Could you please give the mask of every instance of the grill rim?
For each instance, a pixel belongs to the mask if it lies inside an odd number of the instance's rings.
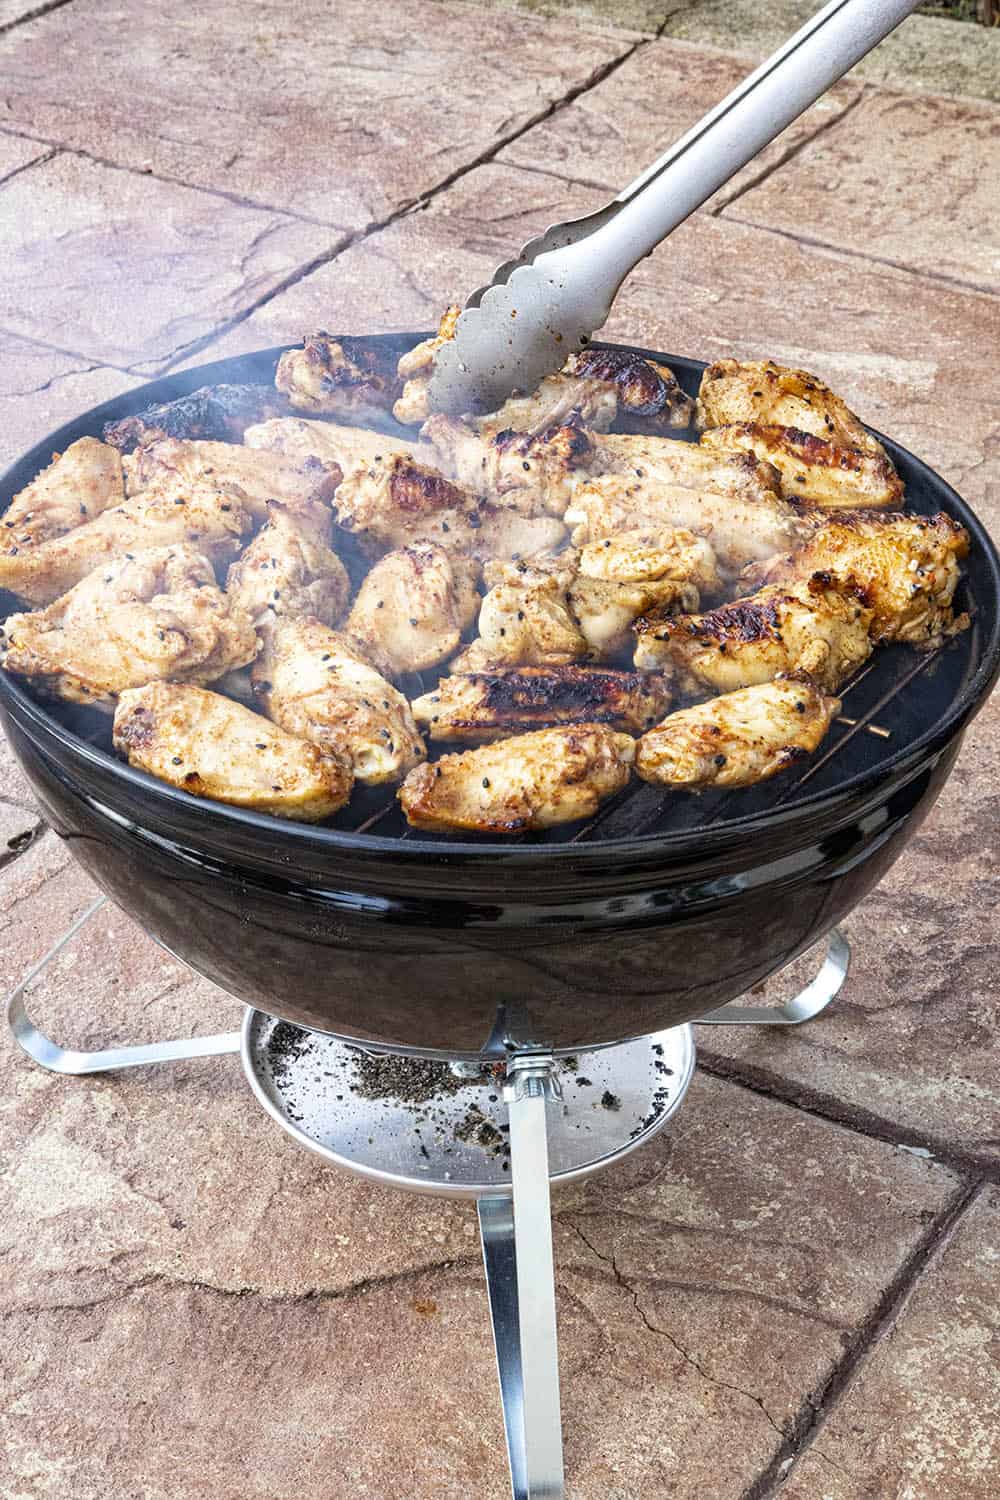
[[[980,630],[979,656],[946,711],[920,735],[902,746],[876,767],[854,773],[832,787],[717,824],[546,844],[527,838],[513,842],[487,838],[424,839],[414,830],[388,836],[285,820],[190,795],[132,767],[71,731],[16,680],[0,669],[0,707],[83,762],[121,780],[146,797],[152,810],[158,802],[182,813],[196,811],[223,830],[229,825],[260,835],[266,848],[279,836],[290,854],[297,847],[343,856],[391,857],[406,865],[481,865],[498,860],[527,869],[569,861],[575,867],[605,863],[610,855],[640,865],[649,860],[681,860],[692,852],[704,857],[761,832],[778,835],[828,817],[909,776],[924,761],[938,754],[981,708],[1000,672],[1000,554],[978,515],[939,474],[902,445],[869,426],[894,459],[914,469],[937,504],[965,524],[989,576],[993,617],[987,630]],[[292,343],[210,362],[149,381],[86,411],[34,445],[0,475],[0,493],[12,497],[58,452],[81,435],[99,435],[102,425],[213,383],[267,384],[282,353],[300,345]],[[680,376],[695,382],[708,363],[635,345],[595,342],[595,347],[636,352],[671,367]],[[337,336],[399,352],[430,336],[429,331]]]

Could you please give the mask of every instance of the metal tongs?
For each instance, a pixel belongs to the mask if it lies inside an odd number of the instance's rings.
[[[531,391],[607,321],[615,296],[629,271],[915,9],[919,0],[831,0],[810,21],[605,208],[580,219],[553,226],[497,269],[490,285],[472,293],[458,321],[455,337],[438,350],[429,392],[432,409],[458,414],[496,410],[514,390]]]

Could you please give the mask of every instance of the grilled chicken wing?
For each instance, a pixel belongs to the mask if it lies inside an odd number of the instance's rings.
[[[339,557],[329,546],[333,529],[330,508],[317,501],[288,505],[273,501],[268,507],[268,522],[237,561],[228,569],[227,592],[250,616],[258,627],[282,615],[311,615],[327,625],[334,625],[346,608],[350,595],[350,579]]]
[[[460,488],[434,470],[412,461],[407,455],[400,455],[350,472],[340,486],[333,502],[338,523],[375,551],[404,546],[418,540],[436,542],[450,550],[466,553],[473,551],[480,525],[479,502],[467,491]]]
[[[576,576],[577,555],[569,550],[557,555],[545,554],[516,562],[487,564],[484,573],[489,589],[479,613],[479,638],[451,663],[451,671],[462,673],[523,665],[562,665],[587,658],[589,645],[571,609],[569,593]]]
[[[878,507],[898,505],[903,496],[903,485],[886,453],[870,453],[852,445],[837,443],[791,427],[749,422],[708,429],[701,437],[701,446],[721,453],[750,452],[779,471],[784,496],[793,500],[801,499],[825,507]]]
[[[698,444],[656,435],[607,433],[593,435],[597,458],[602,472],[622,475],[649,483],[651,487],[678,486],[700,493],[712,493],[749,501],[768,502],[780,495],[780,474],[768,463],[758,461],[754,456],[739,452],[718,453]]]
[[[357,780],[373,785],[399,779],[426,754],[407,701],[371,664],[360,645],[351,638],[308,617],[281,620],[265,636],[263,649],[251,673],[256,694],[267,715],[287,731],[351,761]]]
[[[334,340],[329,333],[322,330],[304,339],[303,347],[286,351],[279,360],[275,380],[277,390],[286,394],[293,409],[341,417],[354,422],[376,421],[388,415],[399,389],[397,381],[380,366],[376,350],[352,339]]]
[[[17,555],[22,549],[61,537],[125,499],[121,456],[115,448],[85,436],[72,444],[13,499],[3,514],[0,526],[0,554]]]
[[[562,518],[580,476],[590,471],[596,458],[593,439],[576,421],[550,427],[536,434],[517,432],[511,429],[483,435],[466,423],[441,414],[433,414],[420,432],[433,448],[442,471],[475,494],[503,506],[509,506],[530,517],[548,514]]]
[[[845,584],[818,575],[800,584],[767,587],[752,596],[738,599],[705,614],[665,616],[657,611],[636,622],[637,644],[634,663],[641,669],[675,669],[694,684],[725,692],[769,681],[782,672],[806,672],[826,690],[833,693],[873,650],[868,631],[873,617],[860,588],[852,579]]]
[[[273,499],[291,505],[313,501],[330,502],[343,475],[338,463],[311,458],[293,462],[276,453],[249,449],[243,445],[219,442],[160,439],[137,449],[125,459],[126,479],[129,494],[139,493],[154,481],[167,482],[170,478],[185,483],[199,481],[238,487],[246,506],[260,523],[267,518],[267,506]]]
[[[283,396],[269,386],[221,384],[201,388],[172,402],[153,405],[136,414],[104,426],[104,441],[124,452],[160,438],[203,439],[240,443],[247,426],[286,414],[289,407]]]
[[[619,731],[640,734],[665,713],[671,701],[670,678],[665,674],[614,671],[606,669],[567,666],[550,668],[525,667],[509,671],[444,677],[435,689],[412,702],[414,717],[434,741],[489,742],[546,726],[584,722],[599,723]]]
[[[752,586],[796,584],[818,574],[845,581],[853,578],[862,588],[873,613],[870,629],[874,643],[897,641],[919,646],[934,646],[956,629],[951,605],[960,574],[958,561],[969,553],[969,536],[963,527],[942,512],[930,517],[915,514],[844,512],[827,517],[798,551],[775,558],[748,571],[747,580]]]
[[[152,547],[189,543],[216,565],[233,560],[253,526],[253,517],[244,505],[240,491],[202,480],[186,484],[167,476],[135,496],[63,536],[41,543],[14,556],[0,554],[0,585],[35,606],[51,603],[100,565],[122,556]]]
[[[312,461],[338,465],[345,475],[361,467],[383,462],[397,456],[409,456],[415,461],[433,465],[436,457],[429,445],[405,441],[367,429],[300,418],[285,418],[266,421],[247,429],[244,439],[246,446],[256,451],[269,451],[280,455],[293,464],[304,465]]]
[[[511,429],[522,432],[536,432],[564,423],[573,412],[588,427],[607,431],[620,413],[632,420],[641,419],[656,428],[682,428],[690,425],[694,404],[682,391],[671,369],[631,351],[593,348],[571,355],[561,370],[543,380],[537,389],[529,394],[511,397],[498,411],[475,421],[476,428],[488,434]],[[461,309],[455,304],[445,311],[437,335],[418,345],[401,358],[396,371],[407,383],[393,410],[397,420],[405,424],[422,422],[431,416],[428,395],[436,354],[443,344],[453,338]]]
[[[539,829],[588,817],[596,811],[601,801],[628,784],[634,752],[634,739],[597,724],[586,723],[537,731],[459,754],[446,755],[434,764],[421,765],[410,773],[397,795],[410,825],[431,830],[459,829],[498,834]]]
[[[662,528],[624,531],[603,540],[589,543],[579,550],[579,575],[614,582],[653,582],[669,579],[692,584],[700,595],[721,593],[723,586],[714,552],[708,540],[682,528]]]
[[[626,577],[624,557],[619,557],[617,571],[608,566],[603,573],[598,560],[591,554],[584,572],[581,553],[571,549],[555,554],[544,554],[512,562],[488,563],[483,573],[490,590],[480,609],[479,638],[451,664],[453,673],[524,664],[555,665],[587,659],[606,662],[629,645],[631,626],[638,616],[655,607],[689,612],[699,607],[698,587],[661,569],[657,577],[648,576],[656,569],[637,562],[637,577]]]
[[[566,513],[566,523],[574,528],[571,539],[578,545],[604,540],[638,529],[682,528],[709,539],[722,575],[733,579],[748,562],[763,560],[794,545],[803,533],[799,515],[791,505],[773,495],[763,501],[665,483],[644,477],[610,474],[581,482]]]
[[[437,351],[454,336],[457,322],[462,310],[458,304],[451,304],[444,312],[436,335],[418,344],[399,359],[396,373],[404,382],[402,393],[393,406],[393,415],[402,425],[418,425],[430,415],[427,393]]]
[[[337,755],[277,727],[253,711],[215,693],[188,685],[154,683],[122,693],[114,721],[114,747],[133,765],[182,790],[252,810],[303,821],[318,821],[331,815],[347,802],[353,785],[350,767]]]
[[[780,366],[772,361],[744,362],[725,358],[710,365],[703,374],[697,403],[696,424],[700,430],[742,423],[758,423],[794,428],[835,444],[886,458],[882,445],[866,429],[842,399],[816,377],[799,369]]]
[[[42,612],[10,616],[3,629],[2,663],[11,673],[33,679],[44,691],[74,702],[111,709],[119,692],[161,679],[205,684],[253,660],[258,644],[250,617],[217,588],[211,564],[191,546],[153,548],[105,563]]]
[[[373,645],[384,653],[394,675],[425,670],[447,659],[457,650],[463,631],[475,620],[481,600],[476,587],[479,566],[432,543],[418,542],[409,547],[390,552],[375,564],[362,584],[345,625],[345,631],[364,646]]]
[[[692,790],[749,786],[775,775],[817,748],[841,706],[837,698],[824,694],[809,678],[779,678],[735,691],[672,714],[638,741],[635,765],[639,776],[649,782]]]

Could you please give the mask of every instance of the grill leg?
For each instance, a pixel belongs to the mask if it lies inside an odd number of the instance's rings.
[[[792,999],[777,1007],[743,1006],[737,999],[699,1018],[695,1024],[735,1025],[798,1026],[813,1020],[822,1013],[839,993],[848,975],[851,951],[847,938],[837,927],[829,935],[828,950],[822,967],[811,983]]]
[[[546,1099],[557,1092],[552,1056],[526,1053],[511,1057],[505,1096],[509,1104],[512,1196],[485,1196],[478,1206],[514,1500],[563,1500],[564,1484],[546,1116]]]
[[[211,1036],[186,1038],[149,1044],[88,1051],[64,1049],[35,1027],[27,1013],[24,996],[31,983],[78,933],[105,903],[107,898],[99,897],[34,966],[10,994],[7,1004],[7,1020],[16,1041],[35,1062],[50,1071],[62,1074],[82,1075],[183,1059],[239,1053],[242,1035],[239,1031]]]

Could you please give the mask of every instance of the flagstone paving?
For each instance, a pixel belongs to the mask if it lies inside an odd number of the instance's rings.
[[[701,1071],[668,1130],[618,1168],[556,1194],[554,1209],[569,1495],[584,1500],[991,1500],[995,1493],[1000,1097],[995,1017],[1000,918],[997,698],[972,727],[942,798],[890,874],[844,924],[855,948],[850,978],[831,1013],[803,1031],[704,1030]],[[0,1],[0,467],[87,408],[166,370],[293,341],[317,325],[350,332],[431,328],[441,310],[545,224],[596,208],[735,81],[788,0],[761,7],[757,32],[707,33],[714,7],[636,1],[612,19],[603,3],[545,14],[442,0],[412,9],[261,3],[188,12],[84,0],[39,7]],[[256,1105],[233,1056],[80,1081],[42,1073],[7,1042],[0,1050],[3,1436],[0,1493],[13,1499],[316,1500],[343,1492],[380,1500],[495,1500],[509,1492],[474,1214],[466,1205],[395,1194],[338,1174],[285,1139]],[[941,38],[938,89],[922,63],[908,83],[893,52],[838,88],[636,271],[622,292],[607,335],[701,358],[766,355],[816,369],[870,421],[940,468],[1000,534],[1000,112],[954,63],[953,30],[919,16],[908,37]],[[60,1039],[81,1047],[235,1028],[243,1009],[105,908],[28,991],[33,1014]],[[92,903],[97,891],[52,831],[7,747],[0,745],[0,987],[12,987]],[[819,960],[812,954],[753,999],[780,997]]]

